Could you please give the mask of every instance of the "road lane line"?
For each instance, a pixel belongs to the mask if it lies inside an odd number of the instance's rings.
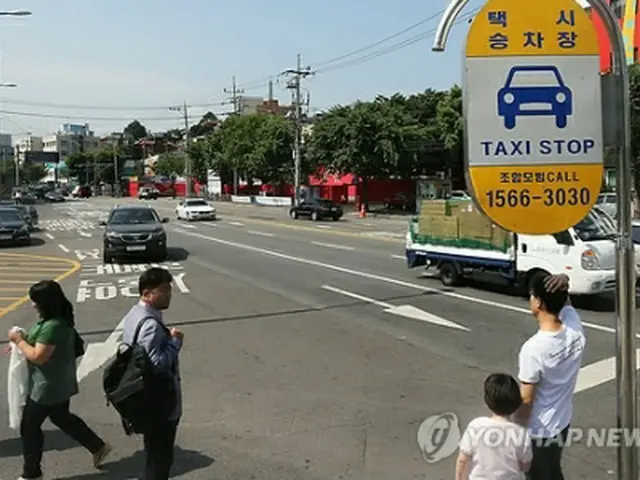
[[[582,367],[579,372],[574,393],[578,393],[595,387],[615,379],[616,377],[616,357],[610,357]],[[640,349],[636,351],[636,370],[640,369]]]
[[[335,244],[333,244],[321,242],[312,241],[310,243],[316,246],[320,246],[321,247],[334,249],[348,251],[353,251],[354,247],[347,246]]]
[[[49,233],[46,233],[44,234],[48,239],[53,240],[54,240],[55,237]]]
[[[425,292],[438,294],[447,297],[492,307],[504,310],[530,315],[531,313],[529,309],[489,300],[412,283],[406,281],[330,264],[253,246],[225,240],[194,232],[175,230],[176,232],[228,246],[298,263],[304,264],[349,275]],[[612,334],[617,333],[614,328],[588,322],[581,322],[584,327]],[[640,334],[636,334],[636,338],[640,338]]]
[[[242,227],[246,225],[245,224],[240,222],[233,221],[229,221],[231,222],[227,222],[231,225]]]
[[[375,305],[384,309],[388,309],[393,308],[393,305],[382,301],[377,300],[357,294],[358,293],[351,292],[334,287],[328,285],[324,285],[320,287],[325,290],[352,298],[360,301],[365,303],[369,303]]]
[[[86,238],[91,238],[92,235],[89,233],[81,230],[77,230],[78,234]]]
[[[250,230],[246,233],[248,233],[252,235],[267,237],[272,237],[276,236],[272,233],[262,232],[260,231]]]
[[[315,225],[315,228],[322,229],[332,229],[333,227],[326,225]]]
[[[55,257],[38,255],[18,254],[11,254],[14,258],[19,256],[26,259],[43,260],[47,260],[52,263],[62,264],[65,263],[70,266],[66,270],[58,274],[54,279],[55,281],[60,282],[72,275],[81,268],[81,264],[79,262],[61,257]],[[3,317],[9,313],[14,311],[30,300],[29,295],[28,294],[16,299],[9,305],[0,309],[0,318]],[[35,271],[43,271],[41,268]],[[7,291],[7,289],[3,289],[2,290]]]
[[[406,260],[406,257],[401,255],[392,254],[391,257],[395,259],[404,260],[402,261]]]
[[[189,224],[184,223],[186,224],[181,224],[180,226],[184,228],[193,229],[197,228],[193,225]]]
[[[59,244],[59,248],[65,252],[66,253],[70,253],[70,250],[65,246],[61,244]]]

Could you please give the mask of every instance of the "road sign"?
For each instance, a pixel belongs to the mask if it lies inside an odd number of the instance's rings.
[[[30,164],[38,164],[42,165],[47,164],[56,164],[60,163],[60,156],[59,152],[53,152],[31,151],[25,151],[25,163]]]
[[[474,18],[467,38],[464,86],[464,109],[466,128],[466,155],[468,178],[478,207],[498,225],[508,230],[525,234],[548,234],[560,232],[576,224],[585,217],[595,204],[601,187],[603,168],[603,143],[598,39],[589,15],[573,0],[489,0]]]

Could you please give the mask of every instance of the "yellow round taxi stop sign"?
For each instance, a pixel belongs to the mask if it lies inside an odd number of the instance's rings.
[[[598,39],[589,15],[573,0],[489,0],[474,18],[467,37],[464,78],[464,105],[467,175],[477,206],[495,223],[505,229],[516,233],[540,235],[556,233],[573,226],[583,219],[594,206],[601,187],[603,168],[602,113]]]

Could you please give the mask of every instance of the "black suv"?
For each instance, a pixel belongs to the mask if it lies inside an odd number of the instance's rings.
[[[19,245],[29,245],[31,242],[31,238],[29,225],[17,209],[9,207],[0,206],[0,244]]]
[[[314,221],[331,218],[335,221],[339,220],[343,215],[343,208],[338,204],[329,200],[323,199],[307,199],[302,201],[299,206],[294,206],[288,211],[291,218],[296,219],[300,217],[308,217]]]
[[[155,210],[146,205],[118,205],[110,213],[107,221],[99,222],[105,229],[103,240],[103,263],[109,263],[122,258],[142,258],[152,261],[165,261],[168,253],[167,246],[167,237],[163,224],[168,222],[169,218],[160,218]]]

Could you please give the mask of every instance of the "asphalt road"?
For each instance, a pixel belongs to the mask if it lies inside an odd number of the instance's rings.
[[[448,457],[432,465],[423,462],[416,440],[417,428],[426,417],[446,412],[456,413],[462,426],[485,411],[481,388],[485,375],[499,370],[516,374],[516,354],[521,344],[536,330],[524,300],[501,289],[480,285],[444,291],[438,281],[406,268],[403,258],[403,221],[375,218],[315,223],[302,220],[293,221],[267,208],[255,210],[220,207],[220,221],[203,223],[170,222],[168,228],[172,257],[165,265],[177,277],[173,303],[165,318],[187,335],[181,361],[185,394],[185,412],[179,435],[175,478],[200,479],[334,480],[339,479],[452,479],[455,458]],[[79,330],[88,342],[104,342],[135,299],[135,279],[145,265],[103,266],[101,261],[99,220],[105,217],[113,200],[98,199],[41,208],[42,244],[22,249],[1,250],[0,269],[11,261],[15,272],[27,274],[26,283],[40,276],[59,276],[76,304]],[[82,380],[80,395],[72,401],[74,409],[117,447],[103,474],[91,470],[88,455],[58,432],[48,433],[45,466],[50,479],[127,478],[137,474],[139,439],[124,437],[114,412],[104,405],[99,369]],[[585,388],[575,395],[575,427],[615,426],[615,384],[585,369]],[[604,365],[615,354],[614,316],[609,302],[601,300],[594,310],[581,309],[588,342],[584,365]],[[565,452],[564,462],[568,479],[608,478],[615,465],[615,450],[574,445]],[[18,476],[21,462],[18,436],[0,419],[0,460],[3,476]],[[23,304],[8,308],[0,306],[0,326],[3,331],[13,325],[29,325],[34,312]],[[152,202],[162,216],[173,216],[173,204],[166,201]],[[19,271],[5,253],[24,254],[25,269]],[[29,285],[1,294],[19,300]],[[6,405],[2,401],[0,417],[6,418]],[[6,382],[4,369],[0,369],[0,382]]]

